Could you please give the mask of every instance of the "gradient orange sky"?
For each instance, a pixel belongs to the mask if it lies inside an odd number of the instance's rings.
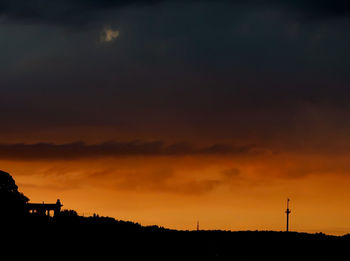
[[[247,150],[223,152],[217,150],[203,154],[192,152],[185,155],[178,151],[176,155],[172,154],[168,155],[97,155],[87,156],[75,155],[68,159],[61,158],[55,153],[46,152],[47,159],[42,155],[20,159],[1,160],[2,169],[11,173],[17,182],[21,191],[30,198],[32,202],[55,202],[57,198],[61,199],[65,208],[77,210],[79,214],[88,216],[96,213],[118,219],[135,221],[145,225],[155,224],[166,227],[178,229],[195,229],[196,221],[200,219],[201,229],[247,230],[285,230],[285,207],[287,197],[291,198],[291,228],[296,231],[321,232],[340,235],[348,232],[350,212],[346,206],[350,203],[348,154],[336,155],[315,152],[301,153],[251,148]],[[4,153],[0,147],[0,156],[5,157]],[[31,153],[30,149],[24,152]]]

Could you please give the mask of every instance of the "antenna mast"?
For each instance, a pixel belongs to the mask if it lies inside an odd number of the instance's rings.
[[[286,212],[285,212],[287,216],[286,227],[286,232],[289,232],[289,216],[291,212],[291,210],[289,208],[289,203],[290,199],[288,197],[287,202],[287,207]]]

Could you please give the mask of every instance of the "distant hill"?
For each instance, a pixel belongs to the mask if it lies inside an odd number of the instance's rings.
[[[42,259],[75,260],[95,259],[100,260],[142,260],[146,259],[177,260],[307,260],[348,260],[348,251],[350,244],[350,235],[340,237],[326,235],[322,233],[313,234],[290,232],[258,231],[242,231],[238,232],[224,231],[178,231],[156,226],[142,226],[137,223],[126,221],[120,221],[110,217],[103,217],[95,214],[89,217],[79,216],[75,210],[67,210],[59,211],[54,217],[46,216],[41,212],[29,213],[26,209],[28,198],[18,191],[18,188],[10,175],[5,172],[0,172],[0,202],[4,207],[0,209],[1,254],[4,260],[11,258],[19,259],[22,254],[26,258]]]
[[[93,257],[98,260],[107,260],[111,257],[116,260],[140,260],[146,259],[179,260],[230,260],[337,260],[347,258],[350,241],[350,236],[339,237],[326,235],[321,233],[315,234],[288,232],[262,231],[241,231],[237,232],[225,231],[180,231],[167,229],[156,226],[142,226],[137,223],[116,220],[108,217],[101,217],[61,216],[56,219],[44,220],[37,219],[20,224],[13,229],[14,233],[8,236],[10,242],[15,242],[19,249],[31,252],[35,249],[46,254],[53,253],[64,260],[68,257],[80,260]]]

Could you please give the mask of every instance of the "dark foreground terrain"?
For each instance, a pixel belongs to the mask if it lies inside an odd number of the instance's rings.
[[[46,218],[34,218],[14,224],[3,224],[2,237],[6,242],[2,250],[11,251],[12,255],[19,255],[23,254],[46,260],[55,257],[61,260],[86,259],[106,260],[157,259],[168,260],[172,259],[181,260],[202,260],[207,258],[217,260],[348,260],[349,256],[350,236],[337,237],[320,234],[311,234],[288,232],[254,231],[240,232],[214,231],[177,231],[156,227],[144,227],[136,223],[117,221],[111,218],[95,217],[76,217]]]
[[[337,237],[320,234],[313,234],[277,232],[238,232],[216,231],[178,231],[161,228],[156,226],[144,227],[137,223],[118,221],[112,218],[98,216],[86,217],[79,216],[75,210],[61,210],[61,205],[59,200],[54,204],[49,205],[55,209],[55,217],[45,216],[45,212],[41,211],[45,205],[28,203],[29,199],[19,191],[12,176],[5,172],[0,171],[0,260],[134,260],[256,260],[349,260],[349,252],[350,236]],[[32,212],[34,206],[37,210]]]

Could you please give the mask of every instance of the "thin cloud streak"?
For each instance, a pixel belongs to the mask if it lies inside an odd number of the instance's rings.
[[[89,158],[111,157],[134,156],[174,156],[197,155],[231,155],[262,154],[268,152],[268,150],[262,149],[254,145],[240,145],[214,144],[209,146],[201,147],[185,143],[166,144],[161,141],[149,142],[133,141],[131,142],[109,142],[97,144],[87,144],[83,142],[76,142],[63,144],[45,143],[26,144],[22,143],[12,144],[0,144],[0,160],[71,160]]]

